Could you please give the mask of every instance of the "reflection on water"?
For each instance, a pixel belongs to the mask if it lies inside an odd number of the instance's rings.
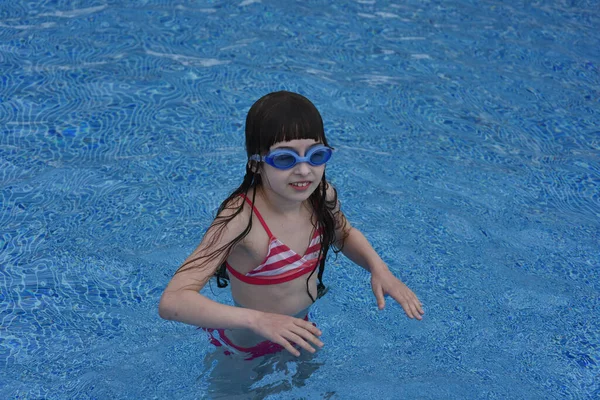
[[[314,355],[302,350],[300,356],[296,357],[284,351],[276,354],[270,354],[251,360],[244,360],[241,354],[224,355],[222,349],[217,349],[211,353],[207,354],[204,360],[204,374],[199,377],[197,381],[204,382],[202,386],[207,387],[207,397],[211,399],[263,399],[267,396],[288,391],[294,388],[304,387],[306,381],[323,363],[314,360],[318,351]]]

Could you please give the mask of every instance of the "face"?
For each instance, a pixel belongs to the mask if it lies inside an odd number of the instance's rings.
[[[282,197],[292,200],[304,201],[310,196],[319,185],[325,169],[325,164],[318,166],[314,166],[306,162],[298,162],[293,167],[284,170],[276,168],[264,162],[261,165],[261,173],[264,186]],[[280,142],[275,144],[270,148],[270,152],[279,149],[291,150],[304,158],[311,148],[323,143],[310,139],[301,139],[284,142]]]

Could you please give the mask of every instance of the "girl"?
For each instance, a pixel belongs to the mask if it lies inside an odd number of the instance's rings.
[[[385,306],[384,296],[388,294],[401,304],[408,317],[421,320],[423,312],[421,304],[413,292],[393,275],[362,234],[350,225],[341,211],[336,190],[325,179],[325,165],[333,153],[325,137],[321,115],[309,100],[298,94],[283,91],[268,94],[257,101],[247,115],[245,131],[248,160],[243,182],[220,206],[217,215],[197,249],[188,257],[170,281],[160,300],[159,313],[161,317],[203,327],[210,333],[213,344],[248,353],[248,359],[285,349],[296,356],[300,355],[297,346],[314,354],[314,346],[322,347],[321,331],[307,319],[309,305],[326,292],[322,279],[326,257],[332,245],[336,254],[340,251],[352,261],[371,272],[371,285],[380,310]],[[221,304],[202,296],[199,292],[214,274],[219,287],[227,286],[226,280],[230,281],[235,307]]]

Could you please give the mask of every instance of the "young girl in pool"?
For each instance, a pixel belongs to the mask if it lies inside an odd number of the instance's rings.
[[[413,292],[393,275],[362,234],[348,222],[341,210],[336,191],[326,180],[325,167],[332,154],[325,135],[320,114],[309,100],[298,94],[282,91],[265,95],[252,106],[247,116],[245,131],[248,160],[243,182],[220,206],[216,217],[196,250],[189,256],[171,279],[160,300],[159,313],[161,317],[205,328],[211,334],[211,343],[247,353],[249,359],[285,349],[296,356],[300,355],[298,347],[314,354],[315,346],[322,347],[321,332],[307,317],[309,308],[326,290],[322,280],[326,257],[331,247],[371,273],[371,284],[379,309],[384,309],[384,296],[389,295],[400,303],[408,317],[421,320],[424,313],[420,302]],[[224,279],[230,279],[234,307],[212,301],[198,293],[214,274],[219,287],[228,286]]]

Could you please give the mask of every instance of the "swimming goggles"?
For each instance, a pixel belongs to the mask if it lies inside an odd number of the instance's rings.
[[[299,156],[296,152],[286,149],[276,149],[265,156],[261,156],[256,154],[251,156],[249,160],[262,161],[276,168],[283,170],[293,168],[297,163],[306,162],[313,166],[319,166],[325,164],[330,159],[334,149],[323,145],[317,145],[309,150],[304,157]]]

